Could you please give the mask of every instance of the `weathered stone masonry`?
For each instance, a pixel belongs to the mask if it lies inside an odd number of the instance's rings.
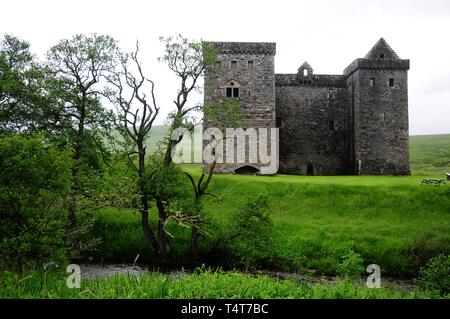
[[[244,127],[279,127],[280,131],[279,141],[280,173],[311,175],[372,174],[390,175],[395,174],[409,174],[408,116],[407,73],[409,66],[409,60],[400,59],[384,39],[380,39],[368,54],[363,58],[357,59],[345,69],[343,75],[316,75],[308,63],[303,63],[295,74],[274,74],[275,43],[213,42],[217,55],[217,64],[206,71],[205,78],[205,105],[215,102],[220,104],[228,100],[236,100],[240,103]],[[233,164],[219,163],[216,168],[217,172],[228,173],[239,172],[244,167],[253,167],[256,173],[260,167],[260,163],[249,163]],[[213,125],[205,115],[205,127]],[[238,91],[234,92],[232,87],[238,87]],[[209,167],[204,165],[205,170]]]

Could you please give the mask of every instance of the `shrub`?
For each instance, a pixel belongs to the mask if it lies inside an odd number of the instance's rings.
[[[365,269],[363,263],[363,258],[357,253],[352,250],[350,250],[341,257],[341,262],[337,266],[337,271],[339,275],[352,279],[356,279],[360,277],[362,273],[364,273]]]
[[[260,266],[264,267],[268,263],[272,262],[274,255],[273,249],[274,245],[274,239],[273,223],[269,216],[267,211],[268,203],[267,197],[263,196],[259,196],[255,198],[247,200],[242,209],[236,212],[231,219],[232,223],[229,227],[230,231],[226,236],[227,249],[231,252],[238,266],[242,266],[249,268]]]
[[[10,266],[15,267],[23,265],[31,261],[60,261],[66,259],[66,226],[67,218],[65,206],[65,200],[70,188],[70,160],[67,156],[50,146],[44,144],[39,137],[25,137],[18,135],[1,139],[0,145],[0,267]]]
[[[426,265],[426,266],[420,269],[419,274],[419,278],[418,282],[421,287],[427,290],[434,291],[445,296],[450,293],[450,255],[441,254],[436,257],[431,259]]]

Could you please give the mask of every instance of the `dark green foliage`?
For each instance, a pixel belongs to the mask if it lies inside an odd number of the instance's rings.
[[[231,223],[228,227],[228,232],[224,237],[223,243],[225,247],[221,248],[231,252],[232,258],[235,262],[237,266],[243,266],[247,268],[252,267],[264,266],[271,262],[274,254],[273,250],[274,242],[273,222],[270,218],[267,210],[268,206],[268,200],[266,196],[261,195],[253,199],[249,199],[243,206],[242,209],[235,212],[230,219]]]
[[[436,257],[431,259],[426,265],[426,266],[420,269],[418,282],[421,286],[427,290],[431,291],[435,291],[440,294],[444,296],[450,293],[450,255],[441,254]]]
[[[145,172],[146,191],[148,192],[150,200],[157,198],[167,203],[181,202],[193,196],[189,192],[189,182],[187,178],[184,174],[181,168],[174,163],[171,163],[167,165],[164,164],[164,154],[159,152],[155,152],[148,157],[148,163]]]
[[[0,267],[11,266],[20,266],[31,261],[43,262],[48,261],[63,261],[66,256],[66,230],[67,222],[66,201],[70,184],[70,160],[66,153],[61,152],[46,144],[38,137],[25,137],[17,135],[1,139],[0,144],[0,255]]]
[[[0,45],[0,135],[11,134],[19,132],[34,132],[38,130],[45,130],[50,129],[52,123],[55,119],[56,113],[54,100],[50,92],[51,74],[48,69],[38,64],[30,51],[30,44],[12,35],[6,35]]]

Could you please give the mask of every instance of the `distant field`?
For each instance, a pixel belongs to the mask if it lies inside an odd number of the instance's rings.
[[[417,175],[437,175],[442,177],[445,172],[450,173],[450,134],[440,134],[436,135],[426,135],[410,136],[410,162],[412,174]]]

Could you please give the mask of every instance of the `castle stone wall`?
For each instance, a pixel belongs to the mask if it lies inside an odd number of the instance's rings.
[[[292,174],[336,175],[348,173],[351,168],[349,164],[348,107],[348,95],[344,76],[311,75],[306,77],[295,74],[276,74],[276,115],[280,129],[280,172]]]
[[[358,58],[345,69],[342,75],[315,75],[311,66],[306,62],[301,65],[296,74],[274,74],[275,43],[213,42],[217,55],[217,64],[207,69],[205,75],[205,106],[216,104],[222,113],[226,113],[230,102],[237,103],[241,114],[243,128],[260,128],[279,127],[279,172],[283,173],[308,175],[373,174],[389,175],[410,174],[409,163],[409,145],[407,72],[409,68],[409,60],[401,59],[382,37],[363,58]],[[235,173],[247,165],[259,170],[265,165],[259,162],[252,163],[247,153],[244,163],[228,164],[218,162],[216,169],[217,173]],[[218,126],[224,131],[227,126],[226,122],[216,123],[205,114],[204,128]],[[239,88],[239,97],[227,96],[227,89],[231,84]],[[256,136],[248,139],[250,145],[256,145]],[[204,171],[209,171],[209,165],[203,164]]]

